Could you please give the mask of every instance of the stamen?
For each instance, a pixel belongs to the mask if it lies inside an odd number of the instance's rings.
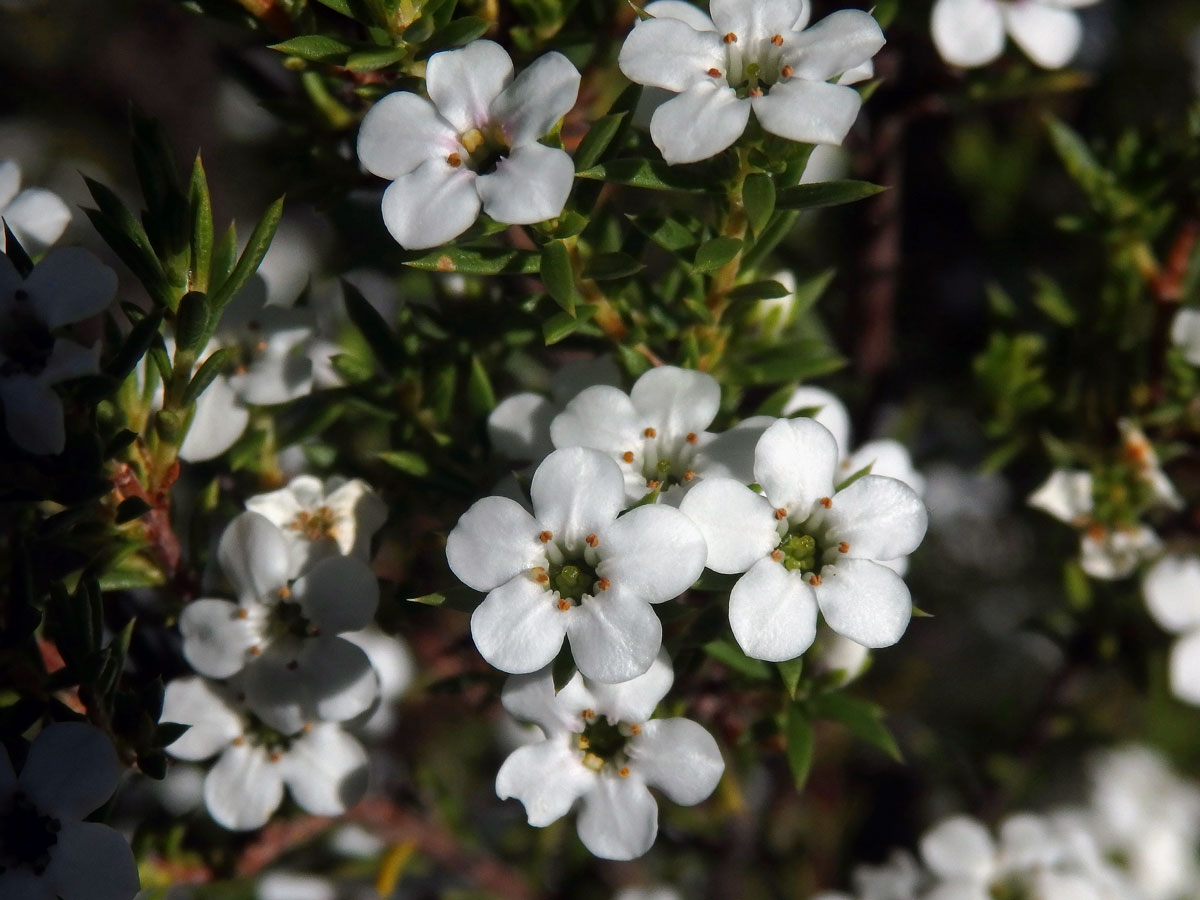
[[[622,767],[618,773],[622,778],[628,778],[630,774],[630,769],[627,767]]]
[[[723,40],[725,44],[729,44],[736,43],[738,40],[736,33],[730,32],[723,35]]]
[[[305,722],[302,727],[302,731],[307,734],[312,732],[314,726],[312,722]]]
[[[540,567],[531,568],[531,573],[536,583],[543,585],[549,584],[550,579],[546,569]]]
[[[582,711],[582,717],[586,720],[590,720],[595,718],[596,713],[592,708],[587,708]]]
[[[538,536],[540,541],[544,544],[549,543],[553,539],[553,535],[551,531],[547,530],[543,530]]]
[[[569,601],[565,599],[559,599],[557,602],[557,608],[561,611],[567,611],[572,607]]]
[[[460,143],[468,153],[474,153],[479,147],[483,145],[485,138],[481,131],[477,129],[471,129],[463,134],[460,139]]]
[[[462,158],[458,153],[452,152],[447,156],[446,160],[449,165],[455,168],[462,166]]]
[[[828,497],[823,497],[825,498],[821,498],[819,502],[822,507],[826,509],[830,509],[833,504],[832,499]]]
[[[290,598],[292,594],[290,587],[285,585],[278,590],[278,595],[281,599],[286,600]]]
[[[784,558],[784,555],[782,551],[777,549],[771,551],[770,556],[771,559],[776,562],[782,562]]]
[[[280,761],[283,755],[277,751],[272,751],[268,756],[269,762],[276,763]]]
[[[642,728],[640,724],[632,724],[628,727],[632,736],[636,736],[641,734]]]
[[[599,542],[598,537],[594,534],[590,534],[585,538],[585,542],[589,547],[593,548],[597,547]]]
[[[249,647],[248,651],[251,655],[256,656],[261,655],[262,651],[259,645],[256,644]]]
[[[579,749],[586,750],[590,748],[590,741],[587,737],[580,735],[577,740],[577,745]]]
[[[583,762],[584,766],[597,772],[602,771],[605,762],[603,758],[592,753],[586,753]]]
[[[651,480],[647,480],[647,486],[648,490],[653,491],[658,489],[662,486],[660,481],[649,479]]]
[[[692,432],[687,434],[685,439],[688,444],[694,445],[698,443],[698,437],[696,433]]]
[[[608,590],[611,586],[611,582],[608,578],[601,577],[594,583],[597,590],[602,592]]]
[[[689,482],[693,480],[696,476],[695,471],[688,469],[683,475],[684,481]]]
[[[246,741],[244,736],[239,735],[232,740],[232,744],[239,747],[245,745]]]
[[[1088,537],[1095,541],[1099,541],[1104,539],[1108,533],[1107,529],[1102,525],[1097,523],[1089,526],[1087,529],[1086,533]]]
[[[776,520],[781,521],[787,517],[787,512],[786,508],[781,507],[775,509],[774,513]]]
[[[236,613],[236,618],[243,620],[247,619],[249,615],[248,610],[243,608],[239,608]]]
[[[810,576],[809,581],[810,585],[815,586],[819,586],[822,584],[822,580],[819,575],[814,573]]]
[[[850,546],[848,542],[843,541],[838,543],[838,551],[844,554],[849,552]]]
[[[784,65],[781,70],[781,77],[785,79],[790,78],[794,72],[794,68],[790,65]]]
[[[763,96],[763,91],[757,87],[753,87],[749,92],[749,96],[753,98],[758,98]]]
[[[783,45],[784,41],[781,34],[776,34],[772,36],[771,41],[772,44],[778,47]]]
[[[635,456],[632,451],[626,451],[622,456],[623,461],[631,465],[634,462]]]
[[[652,427],[647,427],[643,433],[645,438],[655,438],[657,435],[656,429]]]
[[[714,78],[719,78],[722,74],[720,70],[714,67],[707,70],[708,75]]]

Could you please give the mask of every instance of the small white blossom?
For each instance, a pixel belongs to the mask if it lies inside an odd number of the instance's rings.
[[[730,478],[708,478],[685,496],[680,509],[699,525],[708,546],[707,568],[726,574],[745,573],[732,588],[729,611],[731,628],[740,646],[751,657],[774,661],[790,660],[807,650],[815,637],[818,607],[832,630],[871,649],[894,644],[904,632],[911,616],[911,597],[902,577],[882,563],[908,555],[920,544],[928,524],[925,508],[911,488],[896,479],[869,473],[835,494],[834,483],[839,451],[828,429],[809,418],[781,419],[765,431],[755,449],[754,478],[762,494]]]
[[[1078,51],[1082,38],[1082,25],[1075,9],[1093,5],[1100,0],[936,0],[932,15],[932,36],[938,52],[947,63],[964,67],[984,66],[997,59],[1003,53],[1006,32],[1037,65],[1051,70],[1066,66]]]
[[[518,748],[506,759],[496,778],[496,792],[501,799],[514,797],[524,804],[530,825],[544,827],[564,816],[579,802],[578,834],[585,847],[597,857],[620,860],[634,859],[649,850],[657,834],[658,807],[648,788],[655,787],[680,805],[695,805],[712,794],[725,768],[714,738],[701,725],[683,718],[651,719],[651,714],[672,685],[673,673],[667,654],[661,652],[643,675],[618,685],[597,684],[577,673],[556,695],[550,667],[530,675],[510,677],[501,696],[505,708],[515,717],[538,725],[546,735],[542,741]]]
[[[1200,557],[1193,555],[1173,555],[1163,557],[1148,569],[1143,580],[1143,593],[1148,610],[1157,623],[1166,630],[1179,636],[1171,650],[1169,668],[1171,690],[1177,697],[1193,705],[1200,705]]]
[[[81,820],[108,800],[116,787],[122,770],[111,741],[95,727],[81,723],[55,723],[44,728],[34,741],[18,778],[5,749],[0,745],[0,897],[17,900],[131,900],[140,888],[135,859],[123,835],[108,826]]]
[[[0,402],[9,436],[18,447],[33,454],[59,454],[65,448],[65,428],[62,402],[52,387],[62,381],[98,372],[99,342],[89,349],[55,334],[58,329],[103,311],[113,299],[117,285],[117,275],[88,251],[79,248],[60,248],[49,253],[23,280],[7,256],[0,255]]]
[[[426,65],[428,100],[412,92],[395,92],[381,99],[364,118],[358,138],[358,157],[369,172],[392,181],[383,196],[383,219],[390,233],[403,248],[414,249],[433,247],[449,241],[469,228],[481,210],[497,221],[509,224],[532,224],[560,215],[574,181],[574,166],[567,153],[538,142],[575,105],[581,75],[564,55],[553,51],[542,56],[514,79],[512,62],[506,51],[493,41],[477,40],[463,48],[433,54]]]
[[[51,191],[40,188],[20,189],[21,179],[20,167],[15,160],[2,160],[0,164],[0,215],[25,250],[32,255],[40,254],[57,241],[71,221],[71,213],[64,201]],[[6,250],[6,237],[4,231],[0,226],[0,254]]]
[[[373,737],[378,737],[390,732],[398,719],[396,705],[411,686],[416,674],[416,662],[408,645],[400,639],[387,634],[377,627],[373,626],[359,631],[343,633],[343,637],[361,648],[366,654],[379,680],[379,703],[360,724],[350,723],[357,732]]]
[[[464,514],[448,537],[446,550],[449,567],[468,587],[489,593],[471,617],[472,636],[482,656],[498,669],[515,674],[533,672],[554,659],[566,637],[579,670],[597,681],[622,682],[647,671],[661,645],[661,624],[650,605],[673,599],[689,587],[704,569],[705,541],[694,524],[676,509],[659,505],[642,506],[619,516],[625,506],[624,478],[616,463],[600,452],[582,447],[552,452],[538,468],[531,483],[532,514],[510,498],[492,496],[477,502]]]
[[[367,710],[378,696],[378,680],[363,649],[337,635],[364,628],[373,618],[379,596],[378,583],[367,565],[354,557],[335,556],[323,559],[297,580],[290,581],[290,551],[283,533],[263,516],[248,512],[236,517],[221,536],[217,557],[238,598],[236,603],[220,599],[198,599],[187,606],[180,617],[184,655],[195,670],[212,678],[226,678],[244,671],[244,687],[251,709],[272,727],[291,734],[313,720],[345,721]]]
[[[1173,344],[1181,349],[1186,360],[1193,366],[1200,366],[1200,310],[1189,308],[1182,308],[1176,314],[1172,323],[1171,336]],[[1200,30],[1196,34],[1200,38]]]
[[[263,826],[282,801],[285,785],[299,806],[314,815],[337,816],[359,800],[367,788],[367,754],[360,744],[336,724],[323,722],[290,732],[275,731],[247,712],[232,688],[225,688],[195,675],[171,681],[166,687],[160,721],[190,725],[189,729],[165,750],[180,760],[201,761],[220,755],[204,780],[205,805],[214,821],[229,830],[249,830]]]
[[[618,62],[623,73],[634,82],[677,94],[655,110],[650,123],[651,137],[669,164],[686,163],[708,158],[733,145],[744,132],[752,110],[763,130],[795,142],[841,144],[857,116],[862,99],[847,83],[869,76],[866,66],[886,41],[872,16],[857,10],[839,10],[807,29],[811,10],[808,0],[712,0],[708,15],[693,7],[669,0],[646,6],[653,18],[639,22],[624,42]]]

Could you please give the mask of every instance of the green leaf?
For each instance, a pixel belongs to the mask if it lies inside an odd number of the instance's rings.
[[[477,16],[466,16],[454,20],[433,35],[424,45],[422,49],[422,55],[427,56],[439,50],[460,46],[468,43],[480,37],[487,31],[489,24],[485,19]]]
[[[777,194],[776,208],[783,210],[798,210],[829,207],[855,202],[875,195],[887,189],[886,187],[859,180],[840,180],[827,182],[802,184],[787,188]]]
[[[388,47],[360,50],[350,53],[346,61],[346,67],[351,71],[357,73],[373,72],[395,64],[405,59],[409,52],[409,48],[405,46],[399,47]]]
[[[653,190],[682,191],[704,191],[709,187],[708,182],[690,176],[670,166],[661,160],[624,158],[607,161],[577,172],[577,178],[615,183]]]
[[[237,233],[235,224],[231,223],[214,246],[212,264],[210,275],[210,288],[223,282],[230,276],[237,258]]]
[[[731,301],[745,301],[765,299],[773,299],[788,296],[789,290],[783,285],[776,281],[767,280],[741,285],[731,290],[726,297]]]
[[[577,668],[570,650],[569,643],[564,641],[561,649],[552,664],[552,679],[555,692],[560,691],[576,674]]]
[[[782,681],[791,699],[795,699],[800,679],[803,672],[803,660],[801,656],[790,660],[783,661],[776,664]]]
[[[1045,120],[1052,144],[1072,179],[1093,199],[1101,197],[1114,183],[1113,175],[1101,166],[1088,145],[1080,135],[1060,120],[1048,115]]]
[[[352,354],[346,353],[340,353],[330,357],[330,362],[336,373],[350,383],[354,384],[372,380],[376,375],[376,370],[370,361],[364,360]]]
[[[588,325],[591,317],[596,311],[598,307],[591,305],[580,305],[576,307],[574,315],[563,312],[558,313],[547,320],[543,323],[543,337],[547,346],[555,344]]]
[[[280,43],[269,45],[269,48],[288,55],[314,62],[327,63],[340,63],[345,61],[346,57],[353,49],[351,45],[327,35],[312,34],[299,36]]]
[[[763,661],[747,657],[738,646],[724,639],[719,639],[706,643],[703,647],[704,653],[733,670],[745,676],[755,680],[767,680],[771,678],[772,671],[769,665]]]
[[[348,0],[316,0],[321,4],[350,18],[357,18],[355,11],[352,8]]]
[[[406,260],[405,264],[418,270],[479,275],[510,274],[536,274],[539,270],[541,255],[533,252],[496,248],[472,249],[449,247],[419,255]]]
[[[899,10],[899,0],[877,0],[871,13],[878,23],[881,29],[886,29],[892,24]]]
[[[84,212],[97,232],[104,241],[129,268],[143,285],[154,302],[159,306],[171,308],[175,305],[176,294],[169,286],[164,272],[153,250],[143,249],[135,239],[125,232],[119,224],[99,210],[84,208]],[[18,245],[11,239],[8,245],[11,260]],[[141,238],[146,238],[143,231]]]
[[[720,236],[704,242],[697,251],[694,262],[696,272],[710,272],[720,268],[733,260],[743,248],[743,242],[736,238],[728,236]]]
[[[645,268],[644,264],[630,255],[620,252],[599,253],[590,259],[584,269],[583,277],[597,281],[613,280],[632,276]]]
[[[1052,278],[1042,273],[1034,273],[1032,277],[1035,284],[1034,301],[1035,305],[1056,324],[1065,327],[1071,327],[1076,324],[1078,317],[1074,308],[1059,284]]]
[[[5,220],[4,225],[5,245],[6,249],[5,254],[22,279],[28,277],[34,269],[34,263]]]
[[[786,756],[797,790],[802,789],[806,783],[811,770],[815,745],[815,737],[813,728],[803,709],[795,704],[786,710],[783,732],[786,743]]]
[[[810,703],[814,716],[838,721],[857,737],[876,747],[897,761],[902,761],[903,757],[892,735],[883,721],[884,711],[873,703],[853,697],[841,692],[831,692],[814,697]]]
[[[347,311],[348,318],[362,336],[384,372],[395,372],[402,366],[406,356],[402,344],[389,324],[352,283],[342,280],[342,286],[344,303]]]
[[[163,317],[163,311],[159,309],[145,316],[134,325],[125,341],[116,354],[105,366],[106,373],[121,380],[128,376],[159,336],[159,330]]]
[[[189,190],[188,202],[191,227],[191,256],[189,288],[204,292],[208,291],[214,239],[214,228],[210,194],[201,157],[198,153],[194,161]]]
[[[478,356],[472,356],[468,384],[468,399],[471,410],[479,416],[488,413],[496,407],[496,396],[489,375]]]
[[[411,451],[385,451],[377,454],[378,458],[390,466],[409,475],[420,478],[428,475],[431,470],[429,463],[420,455]]]
[[[271,204],[256,225],[243,251],[228,277],[215,290],[211,295],[211,307],[213,311],[221,311],[245,285],[257,270],[268,250],[281,217],[284,200],[282,196]]]
[[[228,347],[219,349],[208,357],[191,378],[182,395],[182,402],[184,406],[189,406],[196,402],[202,393],[229,364],[234,358],[236,350]]]
[[[776,201],[776,194],[774,182],[770,176],[762,173],[748,175],[743,185],[742,198],[751,230],[757,236],[768,224],[774,212]]]
[[[114,519],[118,525],[127,523],[151,511],[153,507],[141,497],[131,496],[122,501],[116,509]]]
[[[729,369],[732,383],[742,385],[769,385],[791,381],[802,381],[835,371],[845,365],[845,359],[831,347],[821,341],[798,341],[785,346],[772,347],[756,352],[751,360],[731,363]]]
[[[210,334],[210,308],[207,296],[200,291],[190,291],[181,298],[176,313],[175,322],[176,344],[181,351],[199,352],[207,342]]]
[[[602,116],[594,122],[577,147],[574,160],[576,172],[581,172],[590,169],[599,163],[603,154],[616,136],[629,113],[625,111]]]
[[[698,228],[700,224],[688,216],[689,222],[685,222],[681,214],[665,217],[655,214],[633,217],[632,222],[637,229],[648,237],[656,244],[669,252],[677,254],[698,246],[700,239],[689,223]]]
[[[569,252],[563,241],[551,241],[541,250],[540,275],[548,293],[562,309],[573,316],[577,295],[574,282],[574,274]]]
[[[442,607],[468,612],[473,611],[483,598],[481,594],[462,585],[456,585],[433,593],[417,597],[409,598],[408,602],[429,606]]]

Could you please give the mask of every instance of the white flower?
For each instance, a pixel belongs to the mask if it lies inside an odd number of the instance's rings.
[[[1176,314],[1172,323],[1171,336],[1173,344],[1182,350],[1187,361],[1194,366],[1200,366],[1200,310],[1189,308],[1181,308]],[[1200,29],[1196,32],[1197,40],[1197,46],[1200,46]]]
[[[1172,647],[1169,665],[1171,691],[1178,697],[1192,705],[1200,705],[1200,557],[1193,555],[1167,555],[1150,567],[1143,580],[1143,593],[1149,613],[1161,627],[1174,634],[1181,635]]]
[[[192,726],[166,749],[174,758],[198,762],[219,755],[219,759],[206,776],[204,786],[205,805],[214,821],[229,830],[247,830],[262,827],[281,803],[285,784],[300,807],[316,815],[332,816],[342,813],[361,797],[367,786],[367,756],[361,745],[336,724],[320,723],[285,734],[269,728],[245,711],[231,691],[195,675],[171,681],[166,687],[160,721]]]
[[[895,479],[869,473],[839,492],[833,492],[839,451],[829,430],[809,418],[782,419],[766,430],[755,449],[754,477],[761,494],[729,478],[708,478],[685,496],[680,509],[699,525],[709,549],[707,567],[723,574],[746,573],[732,588],[729,611],[731,628],[740,646],[751,657],[774,661],[790,660],[804,652],[814,641],[818,606],[828,625],[836,632],[871,649],[895,644],[907,627],[913,605],[903,578],[880,562],[904,557],[920,545],[928,523],[925,508],[911,488]]]
[[[1144,525],[1110,528],[1092,520],[1094,507],[1093,480],[1090,472],[1075,470],[1056,470],[1028,499],[1028,504],[1043,511],[1081,531],[1081,568],[1091,577],[1104,580],[1116,580],[1129,576],[1141,562],[1156,555],[1161,547],[1161,542],[1153,530]]]
[[[885,42],[878,24],[866,13],[855,10],[839,10],[806,30],[811,11],[809,0],[711,0],[710,16],[677,1],[650,4],[646,10],[657,17],[639,22],[624,42],[619,58],[620,70],[635,83],[670,91],[678,95],[657,108],[651,120],[651,137],[669,164],[693,162],[713,156],[735,143],[748,125],[751,109],[765,131],[793,141],[840,145],[857,116],[862,100],[857,92],[841,83],[829,83],[848,72],[853,81]]]
[[[358,138],[358,156],[367,171],[393,181],[383,196],[383,221],[399,245],[412,250],[433,247],[455,238],[474,222],[481,209],[495,220],[509,224],[532,224],[560,215],[574,181],[574,165],[566,152],[537,142],[575,105],[581,76],[567,58],[556,52],[546,53],[514,79],[512,62],[506,51],[493,41],[478,40],[460,49],[436,53],[428,59],[425,75],[429,101],[411,92],[395,92],[381,99],[364,118]]]
[[[291,576],[295,577],[321,559],[338,554],[355,557],[365,562],[370,562],[370,541],[388,517],[386,505],[370,486],[360,479],[348,480],[335,476],[323,482],[310,474],[293,478],[285,488],[246,499],[246,509],[265,517],[281,530],[288,545],[291,562]]]
[[[1171,509],[1183,509],[1184,502],[1162,469],[1156,452],[1143,431],[1128,419],[1121,419],[1118,423],[1122,441],[1122,450],[1124,459],[1132,468],[1136,477],[1150,488],[1155,502]]]
[[[321,560],[299,579],[289,583],[290,565],[287,541],[279,529],[257,513],[244,513],[233,520],[221,536],[217,559],[239,598],[236,603],[219,599],[198,599],[187,606],[180,617],[184,655],[195,670],[212,678],[226,678],[244,671],[244,689],[251,707],[266,723],[290,735],[312,720],[346,721],[368,709],[378,695],[378,681],[363,650],[337,634],[364,628],[372,619],[379,599],[378,583],[367,565],[355,558],[336,556]]]
[[[338,900],[338,891],[336,885],[331,880],[313,875],[276,870],[262,875],[257,881],[255,887],[256,900]]]
[[[682,894],[673,887],[662,885],[653,887],[631,887],[623,888],[613,895],[612,900],[683,900]]]
[[[649,719],[671,686],[673,675],[669,659],[661,652],[645,674],[619,685],[597,684],[577,673],[556,695],[550,669],[508,679],[501,700],[514,717],[539,725],[546,739],[517,749],[505,761],[496,778],[496,792],[501,799],[516,797],[525,807],[529,824],[541,828],[564,816],[579,801],[578,835],[589,851],[603,859],[630,860],[647,852],[657,835],[658,806],[647,788],[655,787],[682,806],[698,804],[713,792],[725,768],[714,738],[699,724],[683,718]]]
[[[936,0],[932,15],[932,36],[938,51],[947,63],[964,67],[983,66],[997,59],[1003,51],[1006,31],[1035,63],[1045,68],[1054,69],[1067,65],[1077,52],[1082,38],[1082,25],[1075,9],[1095,4],[1100,0]]]
[[[19,166],[15,160],[0,161],[0,216],[9,227],[25,250],[32,255],[40,254],[61,237],[71,219],[70,210],[61,198],[49,190],[38,188],[27,188],[20,191],[21,174]],[[0,226],[0,252],[6,251],[6,239],[3,228]]]
[[[9,436],[19,448],[34,454],[59,454],[66,445],[62,403],[52,386],[60,382],[98,371],[99,343],[88,349],[71,340],[56,337],[55,330],[103,311],[113,299],[117,285],[117,275],[88,251],[76,247],[52,250],[23,280],[7,256],[0,256],[0,399]]]
[[[651,665],[661,645],[661,624],[650,605],[676,598],[698,578],[704,567],[705,542],[694,524],[677,510],[659,505],[642,506],[617,517],[625,506],[624,478],[616,464],[602,453],[583,447],[554,451],[537,469],[531,487],[533,515],[512,499],[492,496],[476,502],[462,517],[447,539],[447,560],[454,574],[472,589],[490,592],[471,617],[471,633],[482,656],[492,665],[509,673],[530,673],[548,664],[558,653],[565,635],[579,670],[596,681],[621,682],[641,674]]]
[[[894,850],[886,861],[878,865],[860,865],[855,867],[852,876],[852,881],[859,900],[915,900],[923,875],[916,860],[908,851]]]
[[[391,730],[397,720],[395,706],[412,684],[416,673],[416,662],[408,645],[398,638],[388,635],[374,625],[360,631],[344,633],[343,637],[361,648],[367,655],[371,665],[379,680],[379,701],[377,707],[369,713],[361,724],[350,723],[358,732],[374,737],[382,736]]]
[[[0,897],[13,900],[131,900],[140,888],[135,859],[124,837],[109,826],[81,821],[111,797],[122,771],[111,741],[95,727],[81,723],[54,723],[43,729],[31,746],[19,778],[15,773],[7,753],[0,746]]]
[[[233,389],[226,375],[217,375],[196,401],[194,412],[185,437],[180,447],[179,456],[184,462],[201,462],[213,459],[230,449],[243,434],[250,420],[250,412]]]

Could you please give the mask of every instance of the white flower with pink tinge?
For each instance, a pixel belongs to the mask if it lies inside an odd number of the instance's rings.
[[[912,614],[911,596],[901,576],[882,563],[909,555],[922,541],[928,523],[925,507],[910,487],[895,479],[868,473],[837,493],[834,488],[839,456],[833,435],[811,418],[781,419],[764,432],[755,449],[754,478],[762,493],[730,478],[707,478],[684,497],[680,509],[698,524],[708,546],[707,568],[726,574],[745,573],[732,588],[729,607],[730,625],[740,646],[751,657],[773,661],[793,659],[809,648],[815,638],[818,608],[832,630],[868,648],[891,646],[903,635]]]
[[[1057,69],[1067,65],[1078,51],[1082,38],[1082,26],[1076,9],[1096,4],[1100,0],[936,0],[932,15],[932,36],[938,52],[947,63],[963,67],[985,66],[1000,57],[1004,48],[1006,32],[1037,65],[1049,69]]]
[[[198,599],[185,607],[180,617],[184,656],[197,672],[218,680],[241,673],[250,708],[270,726],[290,735],[314,720],[346,721],[368,710],[379,694],[379,684],[365,651],[338,634],[362,629],[372,621],[379,597],[378,583],[367,565],[354,557],[336,556],[323,559],[295,581],[290,580],[291,564],[288,544],[282,532],[263,516],[247,512],[234,519],[221,536],[217,557],[238,598],[236,603],[221,599]]]
[[[791,141],[840,145],[856,119],[861,103],[860,95],[846,84],[869,76],[869,62],[886,41],[873,17],[859,10],[839,10],[809,28],[810,0],[711,0],[708,15],[692,5],[674,0],[661,0],[646,7],[652,18],[639,22],[627,38],[618,57],[621,70],[633,82],[677,94],[655,110],[650,123],[651,137],[669,164],[694,162],[714,156],[734,144],[746,129],[752,110],[763,130]]]
[[[650,849],[658,832],[658,807],[648,788],[656,788],[680,805],[695,805],[712,794],[725,768],[716,740],[700,725],[684,718],[650,719],[673,682],[672,666],[664,651],[643,675],[622,684],[598,684],[577,674],[556,694],[550,667],[533,674],[509,678],[502,694],[503,705],[514,717],[540,726],[546,739],[519,748],[507,757],[496,778],[496,792],[501,799],[516,798],[525,806],[529,824],[541,828],[563,817],[579,802],[578,834],[585,847],[596,856],[617,860],[635,859]]]
[[[625,681],[647,671],[661,645],[661,624],[651,605],[675,598],[697,580],[704,567],[705,542],[696,526],[678,510],[660,505],[642,506],[625,513],[625,483],[618,465],[597,450],[576,447],[553,452],[538,468],[531,483],[532,514],[511,498],[492,496],[478,501],[464,514],[448,537],[446,551],[450,568],[468,587],[489,593],[471,617],[471,632],[480,653],[494,667],[513,674],[530,673],[552,662],[567,638],[578,669],[591,679],[611,683]]]
[[[514,79],[512,62],[506,51],[493,41],[477,40],[463,48],[432,54],[425,69],[428,100],[412,92],[395,92],[381,99],[364,118],[356,147],[362,164],[371,173],[393,181],[384,193],[382,209],[385,225],[402,248],[421,249],[441,245],[465,231],[482,212],[505,224],[533,224],[560,215],[574,181],[574,166],[567,152],[538,143],[574,105],[581,75],[565,56],[554,51],[541,57]]]

